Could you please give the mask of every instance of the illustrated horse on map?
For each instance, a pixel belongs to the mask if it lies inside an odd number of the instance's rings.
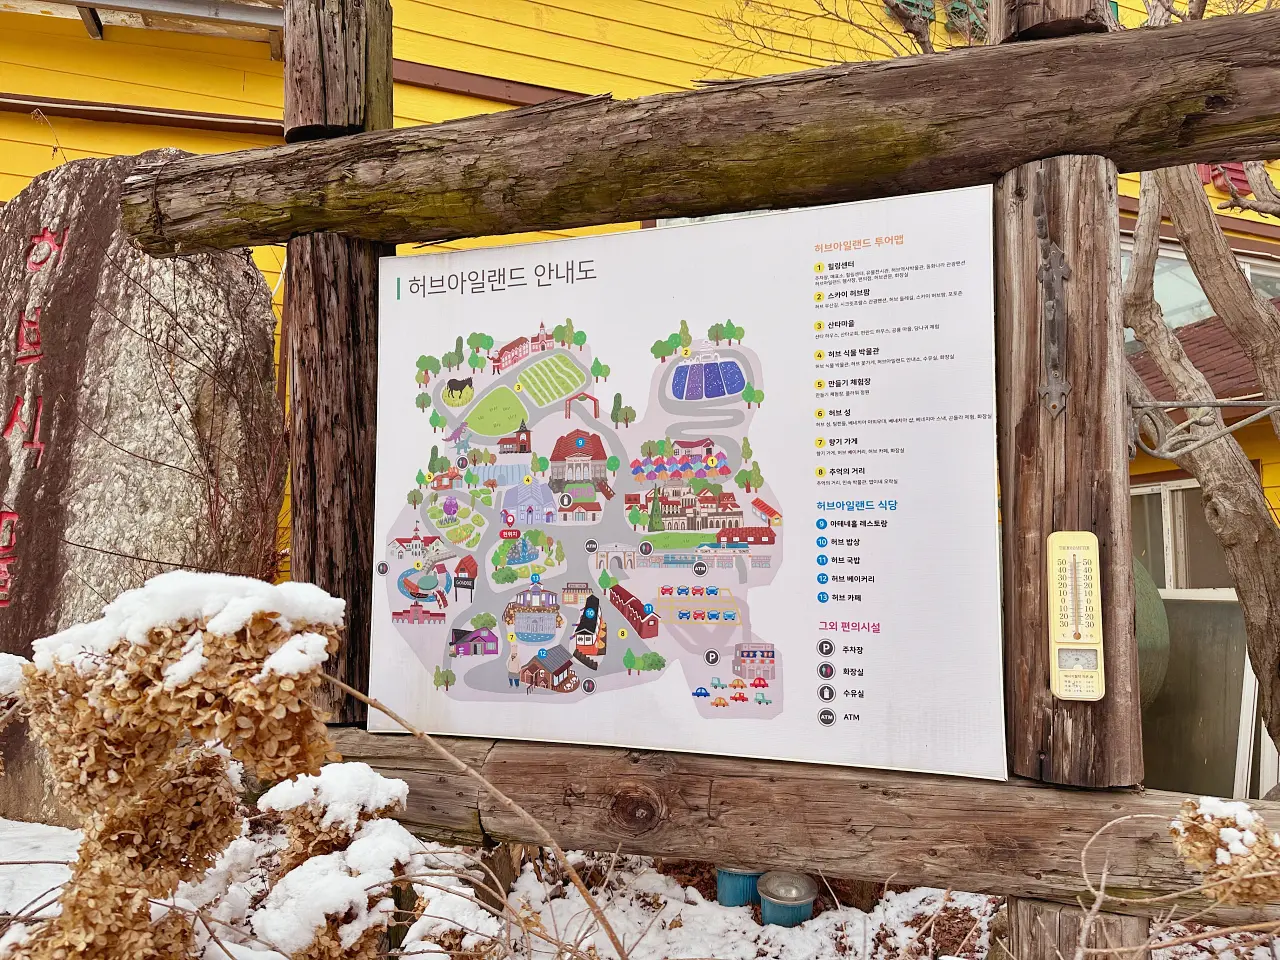
[[[445,392],[454,397],[461,397],[466,390],[473,387],[473,378],[470,377],[462,379],[448,379],[445,386]]]

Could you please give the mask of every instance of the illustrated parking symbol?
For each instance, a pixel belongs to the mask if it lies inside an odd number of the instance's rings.
[[[817,652],[824,657],[828,657],[833,654],[835,647],[833,642],[828,639],[821,639],[817,645]]]
[[[716,650],[712,649],[705,652],[703,658],[705,663],[711,666],[714,666],[720,662],[720,653]]]

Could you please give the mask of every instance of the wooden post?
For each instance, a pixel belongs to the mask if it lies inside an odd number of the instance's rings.
[[[1101,156],[1063,156],[1019,166],[997,181],[995,205],[998,416],[1003,550],[1007,731],[1011,772],[1047,782],[1092,787],[1127,786],[1141,782],[1143,770],[1137,653],[1134,626],[1128,467],[1128,430],[1120,292],[1120,259],[1115,164]],[[1050,692],[1046,539],[1056,530],[1091,530],[1099,539],[1106,694],[1099,702],[1058,701]],[[1080,945],[1139,946],[1148,938],[1147,924],[1139,920],[1098,914],[1087,931],[1081,909],[1013,896],[1008,901],[1012,954],[1022,960],[1072,955]],[[1104,23],[1091,0],[1004,0],[993,5],[989,26],[990,44],[1095,31]]]
[[[377,353],[377,259],[388,250],[379,242],[351,239],[335,233],[313,233],[288,240],[286,273],[286,303],[291,341],[292,422],[290,438],[293,579],[313,582],[347,601],[346,638],[330,669],[350,685],[367,691],[371,608]],[[285,139],[291,143],[392,127],[391,9],[387,0],[285,0]],[[364,705],[336,696],[329,704],[339,722],[358,722],[365,717]]]

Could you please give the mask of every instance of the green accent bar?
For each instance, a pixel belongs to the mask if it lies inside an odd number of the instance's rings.
[[[399,300],[400,298],[400,294],[401,278],[397,277],[396,281],[397,293],[396,299]]]

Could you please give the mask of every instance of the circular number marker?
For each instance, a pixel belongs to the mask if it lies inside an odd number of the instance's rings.
[[[533,481],[533,477],[527,473],[523,478],[523,485],[531,485]]]
[[[826,585],[829,581],[829,575],[824,572],[817,575],[817,582],[821,585]]]
[[[815,411],[815,419],[822,419],[825,417],[825,413],[824,409],[820,408]]]
[[[652,614],[654,610],[653,603],[646,603],[644,606],[644,611],[646,615]]]
[[[518,393],[523,392],[524,387],[522,383],[518,380],[514,385],[513,390]]]
[[[596,613],[595,609],[587,608],[584,612],[584,616],[589,620],[596,618]]]
[[[720,653],[716,650],[712,649],[706,651],[703,656],[704,662],[710,666],[714,666],[720,662]]]
[[[827,547],[829,542],[827,537],[823,536],[819,536],[816,540],[816,544],[819,548],[823,548]]]
[[[719,460],[716,456],[707,457],[705,463],[708,468],[713,468],[719,466]]]
[[[824,298],[824,294],[820,291],[814,293],[814,299],[815,303],[819,303],[823,302]]]
[[[423,562],[420,560],[416,560],[413,565],[415,570],[419,570],[419,571],[423,569]]]
[[[628,630],[625,628],[618,628],[617,635],[618,639],[623,640],[627,639],[628,635]]]
[[[575,441],[575,447],[580,449],[585,447],[585,438],[581,437],[577,437]]]
[[[826,603],[830,600],[829,595],[826,591],[820,591],[817,596],[818,601],[821,603]]]
[[[826,383],[824,380],[815,380],[814,385],[815,389],[820,391],[825,389]]]
[[[815,469],[815,476],[819,478],[823,478],[827,475],[827,471],[825,467],[820,466]]]
[[[537,654],[539,658],[545,658],[548,652],[546,648],[540,648]]]
[[[514,644],[517,642],[517,635],[513,632],[509,632],[507,636],[508,641]]]
[[[537,573],[533,573],[530,577],[531,583],[536,584],[540,583],[541,575]]]
[[[433,481],[435,476],[433,472],[428,471],[424,473],[424,478],[425,482],[429,484]]]
[[[816,527],[821,530],[822,529],[826,529],[828,525],[828,521],[824,518],[819,518],[816,522]]]
[[[824,269],[824,264],[820,262],[814,264],[814,273],[822,273]]]
[[[825,359],[825,352],[822,350],[817,350],[814,354],[814,359],[817,361],[821,361]]]

